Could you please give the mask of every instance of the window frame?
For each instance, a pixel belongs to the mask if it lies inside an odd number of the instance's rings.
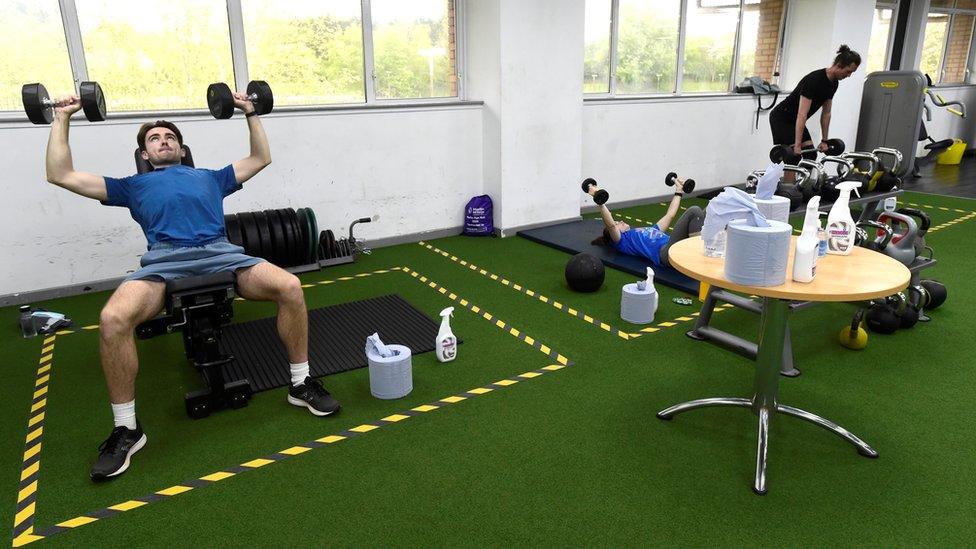
[[[672,92],[650,93],[618,93],[617,88],[617,71],[620,15],[619,17],[619,0],[611,0],[611,11],[609,67],[609,84],[607,92],[583,92],[584,100],[669,98],[687,96],[698,97],[735,95],[734,91],[739,67],[743,11],[747,0],[738,0],[739,6],[733,50],[732,54],[733,60],[726,91],[682,92],[684,55],[688,20],[689,0],[680,0],[675,80]],[[779,25],[779,37],[774,64],[782,74],[784,60],[783,51],[788,26],[787,22],[790,0],[783,0],[783,8]]]
[[[371,0],[359,0],[361,5],[364,79],[364,102],[285,106],[276,106],[274,112],[293,112],[353,110],[415,106],[424,107],[467,104],[463,75],[463,69],[466,56],[464,21],[464,0],[454,0],[454,34],[455,62],[454,69],[457,95],[453,96],[425,98],[391,98],[377,99],[375,91],[375,71],[372,36]],[[246,39],[244,29],[242,0],[225,0],[229,32],[227,37],[231,50],[233,79],[237,89],[245,89],[249,80]],[[75,0],[58,0],[75,89],[89,78],[85,53]],[[192,109],[152,110],[138,110],[109,113],[111,119],[139,118],[156,113],[165,113],[169,116],[210,115],[206,108]],[[0,122],[26,122],[26,116],[23,110],[15,111],[0,111]]]
[[[937,79],[933,80],[933,87],[946,87],[946,88],[976,85],[973,81],[976,70],[974,66],[976,62],[976,52],[974,46],[976,42],[976,8],[956,8],[954,2],[952,8],[930,7],[926,13],[926,27],[928,14],[935,13],[948,15],[945,38],[943,43],[940,63]],[[946,71],[946,65],[948,50],[956,15],[969,15],[974,17],[974,27],[970,39],[963,81],[959,82],[943,82]],[[924,26],[923,28],[923,42],[924,40]]]
[[[891,62],[891,57],[893,52],[895,31],[897,26],[897,22],[900,2],[894,1],[876,1],[874,11],[881,9],[892,9],[891,19],[889,23],[889,27],[884,61],[882,70],[890,70]]]

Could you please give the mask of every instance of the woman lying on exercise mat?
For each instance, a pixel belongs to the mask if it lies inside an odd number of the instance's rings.
[[[650,227],[633,227],[622,221],[615,221],[604,200],[599,206],[604,224],[603,235],[590,243],[597,245],[609,245],[619,252],[648,259],[656,266],[669,266],[668,253],[670,245],[700,231],[705,217],[704,211],[698,206],[690,206],[677,221],[670,235],[665,232],[679,210],[681,199],[689,182],[675,179],[678,185],[669,205],[666,214]],[[600,189],[594,181],[588,188],[587,193],[594,197]]]

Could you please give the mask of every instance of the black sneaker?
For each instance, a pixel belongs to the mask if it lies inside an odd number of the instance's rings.
[[[90,476],[93,481],[104,481],[121,474],[129,467],[130,457],[145,445],[147,438],[138,420],[136,430],[131,430],[123,426],[115,427],[110,436],[99,447],[100,455],[90,471]]]
[[[319,381],[311,377],[307,377],[302,385],[290,387],[287,399],[291,405],[307,407],[311,413],[317,416],[325,416],[330,415],[340,410],[340,405],[321,384]]]

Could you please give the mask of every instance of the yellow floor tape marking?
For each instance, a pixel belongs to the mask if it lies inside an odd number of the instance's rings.
[[[109,509],[124,512],[146,505],[148,503],[144,502],[135,500],[131,500],[129,501],[115,505],[109,507]]]
[[[193,488],[188,486],[176,485],[177,486],[170,487],[163,490],[157,491],[156,494],[161,495],[172,496],[176,495],[192,490]]]
[[[202,480],[216,482],[236,475],[234,473],[222,471],[214,473],[199,478]]]
[[[346,439],[346,437],[337,435],[331,435],[324,437],[315,440],[324,444],[332,444]]]

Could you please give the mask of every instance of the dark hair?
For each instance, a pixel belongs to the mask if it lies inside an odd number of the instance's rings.
[[[591,244],[601,246],[608,245],[612,245],[613,241],[612,239],[612,235],[609,228],[604,227],[603,232],[601,236],[591,241]]]
[[[861,56],[856,52],[850,49],[846,44],[842,44],[837,51],[837,55],[834,59],[833,64],[843,67],[846,67],[852,64],[861,65]]]
[[[137,134],[137,142],[140,150],[145,150],[145,137],[149,130],[159,127],[167,128],[172,131],[176,135],[178,142],[182,147],[183,143],[183,137],[176,125],[168,121],[162,120],[159,120],[143,124],[140,128]]]

